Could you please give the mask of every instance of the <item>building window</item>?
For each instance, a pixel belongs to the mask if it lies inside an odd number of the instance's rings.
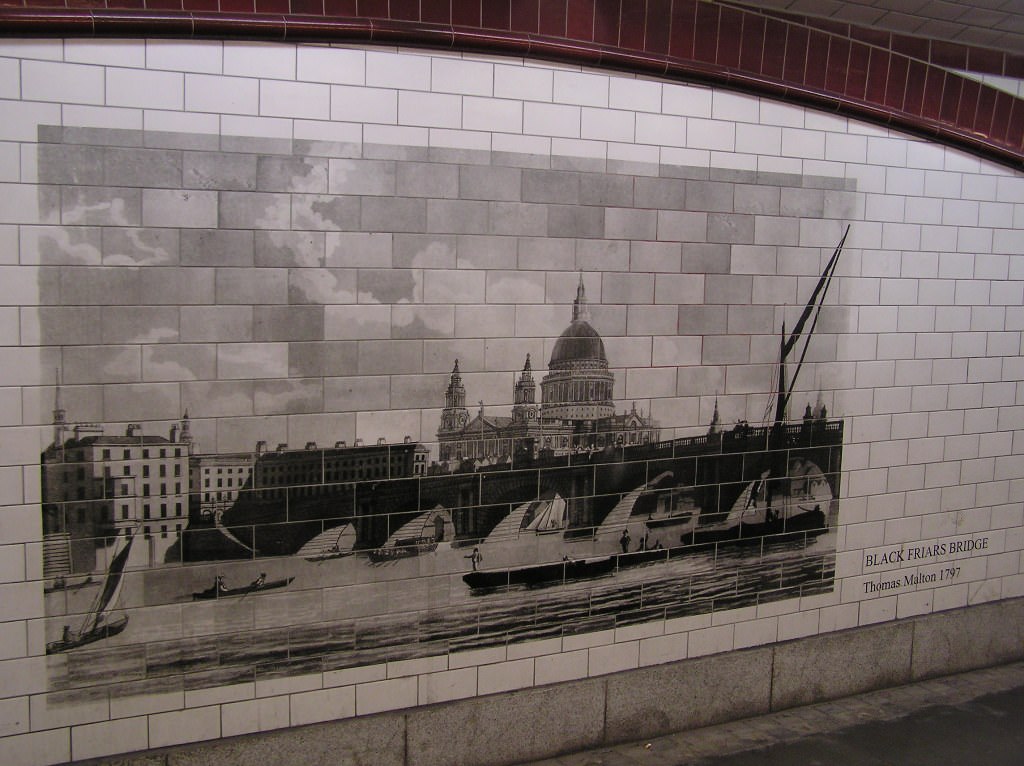
[[[144,504],[143,508],[144,514],[144,518],[148,520],[151,516],[150,505],[148,504]]]
[[[123,450],[123,459],[126,460],[130,460],[131,458],[131,453],[130,449],[127,449]]]
[[[142,470],[142,474],[143,478],[149,478],[150,474],[150,467],[147,463],[147,465],[143,465]]]
[[[166,449],[162,448],[159,450],[159,454],[160,458],[165,458],[166,456]]]
[[[129,516],[128,517],[129,511],[129,505],[121,505],[121,516],[122,520],[127,520]]]
[[[166,503],[162,503],[160,507],[160,512],[161,518],[166,518],[167,516],[167,505]]]
[[[167,536],[167,526],[165,525],[161,525],[161,538],[166,538]]]
[[[103,449],[102,452],[102,459],[105,460],[110,460],[111,458],[111,450],[109,449]]]
[[[160,464],[159,467],[159,475],[161,478],[166,477],[167,474],[166,469],[166,464]]]
[[[142,458],[144,459],[148,459],[149,457],[149,450],[147,449],[143,449],[142,452]]]
[[[131,475],[131,471],[130,466],[126,465],[124,466],[123,467],[123,476],[127,476]]]
[[[180,448],[176,448],[174,452],[174,456],[177,457],[181,457],[181,450]]]
[[[174,467],[174,476],[176,477],[180,477],[181,475],[181,464],[175,464]]]

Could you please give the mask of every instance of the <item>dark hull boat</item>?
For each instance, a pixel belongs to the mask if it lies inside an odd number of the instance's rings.
[[[494,589],[512,585],[537,586],[548,585],[606,575],[614,571],[616,567],[616,556],[600,556],[585,559],[567,560],[552,563],[540,564],[497,570],[481,570],[468,573],[463,576],[464,582],[475,590]]]
[[[262,583],[254,582],[238,588],[219,588],[216,584],[205,590],[192,593],[192,600],[208,600],[224,598],[238,597],[286,587],[296,578],[293,577],[266,581]]]

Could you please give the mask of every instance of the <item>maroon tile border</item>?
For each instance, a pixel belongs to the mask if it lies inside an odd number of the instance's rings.
[[[698,0],[357,0],[0,0],[0,35],[97,36],[216,38],[381,43],[506,53],[704,82],[818,107],[927,136],[1020,169],[1024,167],[1024,101],[953,73],[948,67],[1024,77],[1024,57],[947,42],[928,40],[784,13],[755,11],[723,2]]]

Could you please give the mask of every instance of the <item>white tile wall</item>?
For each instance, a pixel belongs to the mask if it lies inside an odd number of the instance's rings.
[[[1020,332],[1024,329],[1024,176],[939,145],[786,104],[706,88],[569,68],[405,51],[227,42],[6,40],[0,46],[0,261],[0,344],[0,420],[5,432],[0,460],[0,743],[7,763],[49,763],[309,723],[552,683],[837,630],[1024,594],[1024,390]],[[836,337],[837,360],[822,371],[833,415],[847,418],[835,592],[732,612],[644,623],[637,626],[276,681],[140,697],[134,706],[123,702],[61,706],[46,694],[39,551],[38,418],[25,405],[51,373],[30,345],[35,317],[18,309],[39,302],[40,259],[30,225],[60,221],[37,177],[35,145],[39,125],[118,128],[351,144],[507,152],[550,162],[656,163],[716,170],[748,169],[846,178],[857,183],[850,195],[783,195],[780,210],[758,210],[751,240],[731,246],[731,273],[751,276],[753,304],[796,303],[820,269],[818,256],[831,250],[842,226],[822,213],[855,219],[836,295],[851,310],[851,333]],[[564,303],[551,263],[567,272],[601,261],[608,273],[630,268],[651,304],[621,311],[621,336],[605,340],[630,369],[617,393],[678,414],[709,412],[712,397],[677,397],[676,366],[692,366],[727,347],[678,334],[679,307],[701,304],[710,285],[691,257],[711,229],[707,211],[608,211],[604,233],[621,239],[620,251],[598,252],[582,238],[563,253],[523,244],[496,268],[454,262],[418,271],[420,298],[430,304],[456,303],[454,331],[502,340],[513,322],[521,332],[543,335],[549,317],[517,315],[515,305]],[[962,572],[956,582],[873,595],[864,589],[881,574],[865,570],[865,554],[881,548],[972,536],[988,538],[989,553],[953,557]],[[145,189],[142,198],[142,225],[217,227],[217,196]],[[215,350],[220,378],[288,377],[285,344],[223,344]],[[390,267],[392,238],[365,232],[331,232],[328,249],[341,264]],[[357,326],[349,306],[330,306],[325,318],[327,338],[374,338],[388,333],[389,307],[361,305]],[[433,431],[437,411],[400,410],[393,413],[359,412],[355,427],[372,432],[396,426],[418,438]],[[506,357],[523,351],[513,343],[479,343],[478,367],[507,374]],[[731,372],[719,394],[748,391],[740,373]]]

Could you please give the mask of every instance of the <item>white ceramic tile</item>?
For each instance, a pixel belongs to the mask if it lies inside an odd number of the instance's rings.
[[[575,104],[583,106],[608,107],[609,91],[609,79],[607,75],[585,72],[576,72],[557,70],[554,72],[553,89],[553,97],[556,102],[566,104]]]
[[[478,670],[478,677],[477,681],[479,694],[490,694],[534,686],[534,657],[480,666]],[[536,661],[543,659],[539,657]]]
[[[296,75],[296,48],[292,46],[246,41],[225,41],[223,45],[223,72],[227,75],[239,75],[247,77],[262,77],[287,80],[294,80]]]
[[[71,728],[71,746],[72,758],[79,760],[98,758],[118,753],[145,750],[148,746],[148,722],[145,716],[135,717],[78,726]]]
[[[397,53],[369,51],[366,54],[366,85],[371,86],[426,91],[430,90],[431,68],[431,57],[406,53]]]
[[[231,77],[201,74],[187,74],[184,80],[184,107],[190,111],[209,112],[223,112],[237,114],[257,114],[259,109],[259,81],[251,78]]]
[[[21,97],[26,100],[93,104],[104,104],[105,89],[104,84],[104,68],[99,66],[39,61],[23,61],[21,68]]]
[[[394,679],[360,684],[356,687],[356,715],[363,715],[416,706],[418,697],[418,682],[415,676]]]
[[[159,72],[107,67],[106,72],[106,104],[115,106],[156,109],[181,109],[184,105],[184,75],[176,72]]]
[[[432,60],[431,69],[431,89],[436,92],[483,96],[491,96],[494,88],[494,64],[476,61],[469,61],[459,58],[443,58],[437,57]]]
[[[64,61],[71,62],[140,68],[145,66],[146,61],[144,44],[136,40],[96,39],[78,39],[70,38],[64,41]]]
[[[276,696],[224,704],[220,705],[221,713],[221,736],[228,737],[282,728],[290,726],[289,703],[289,696]]]
[[[306,45],[297,49],[297,79],[304,81],[359,85],[365,83],[365,52],[361,50],[348,50],[335,47]]]
[[[500,98],[521,99],[525,101],[552,101],[554,72],[548,69],[537,67],[524,67],[495,64],[494,69],[494,96]]]
[[[219,705],[157,714],[149,715],[149,747],[155,748],[213,739],[221,736],[221,718]]]
[[[191,40],[187,41],[151,39],[145,42],[145,66],[151,69],[218,74],[223,71],[223,42],[215,40]]]
[[[462,127],[469,130],[496,131],[508,133],[515,133],[522,129],[523,119],[523,106],[522,102],[509,99],[503,99],[472,97],[468,96],[462,99]]]
[[[457,128],[462,125],[462,99],[458,96],[446,94],[426,93],[402,90],[398,95],[398,121],[402,124],[415,126]]]
[[[259,86],[259,110],[261,115],[276,117],[285,117],[305,119],[328,119],[330,112],[330,90],[328,85],[268,80],[261,80]]]

